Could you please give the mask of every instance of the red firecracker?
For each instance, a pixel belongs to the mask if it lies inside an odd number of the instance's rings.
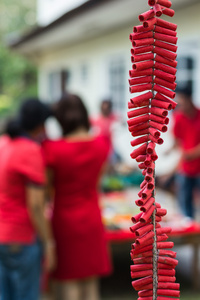
[[[165,300],[176,299],[180,297],[179,284],[175,282],[175,268],[178,263],[175,252],[169,249],[173,248],[173,242],[166,241],[168,238],[167,234],[171,232],[171,227],[161,228],[160,222],[167,211],[155,202],[155,162],[158,157],[155,149],[157,144],[161,145],[163,141],[160,134],[167,131],[167,126],[169,122],[168,111],[176,107],[175,99],[176,79],[177,35],[176,31],[177,25],[161,19],[162,14],[173,17],[175,11],[170,8],[172,4],[169,0],[149,0],[148,3],[151,7],[151,9],[138,16],[143,25],[135,26],[129,38],[132,44],[131,53],[132,70],[129,71],[129,77],[130,93],[133,94],[128,105],[128,125],[130,133],[135,138],[130,142],[134,148],[130,156],[138,162],[144,176],[144,180],[140,186],[141,189],[138,194],[139,198],[135,202],[140,208],[141,213],[131,217],[134,224],[130,229],[135,235],[135,241],[132,245],[131,256],[133,263],[131,266],[131,277],[134,279],[132,285],[138,293],[138,300]]]

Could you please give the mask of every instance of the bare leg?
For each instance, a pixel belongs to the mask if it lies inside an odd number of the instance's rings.
[[[81,288],[80,281],[71,280],[61,284],[62,286],[62,300],[81,300]]]
[[[49,295],[48,300],[62,300],[62,284],[58,283],[60,282],[55,281],[51,281],[49,291]]]
[[[82,286],[83,298],[81,299],[86,300],[100,300],[99,289],[99,283],[98,278],[89,278],[91,279],[86,279],[82,281]]]

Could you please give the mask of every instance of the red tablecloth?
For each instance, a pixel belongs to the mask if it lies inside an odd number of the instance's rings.
[[[103,220],[104,224],[106,228],[106,232],[107,240],[111,242],[121,242],[132,241],[135,237],[133,233],[129,229],[132,223],[131,220],[131,216],[136,214],[139,212],[139,208],[135,204],[133,199],[137,199],[137,188],[133,188],[131,189],[122,191],[105,193],[106,194],[101,194],[101,204]],[[168,235],[174,237],[190,235],[195,234],[200,234],[200,224],[190,219],[183,216],[175,207],[176,202],[170,194],[164,193],[163,195],[163,191],[158,189],[157,192],[158,203],[164,199],[163,207],[167,207],[168,212],[166,217],[163,217],[162,223],[162,227],[166,227],[170,226],[172,228],[172,232]]]
[[[135,236],[133,233],[128,230],[112,230],[106,229],[106,236],[108,241],[111,242],[123,242],[130,241],[134,240]],[[200,224],[194,221],[191,221],[189,225],[184,227],[176,228],[172,228],[172,232],[169,234],[168,235],[173,237],[178,236],[184,236],[194,234],[200,234]]]

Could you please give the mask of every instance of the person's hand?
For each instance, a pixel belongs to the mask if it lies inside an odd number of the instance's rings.
[[[194,157],[193,153],[189,152],[184,152],[182,156],[182,158],[186,161],[190,161],[194,159]]]
[[[44,256],[45,262],[44,266],[46,271],[49,272],[53,271],[55,268],[57,263],[55,249],[55,242],[53,241],[47,241],[44,246]]]
[[[187,161],[189,161],[197,159],[200,157],[200,145],[197,145],[197,146],[193,148],[183,152],[183,159]]]
[[[196,159],[197,158],[196,155],[195,151],[192,149],[193,150],[184,151],[182,154],[182,159],[186,161],[190,161]]]

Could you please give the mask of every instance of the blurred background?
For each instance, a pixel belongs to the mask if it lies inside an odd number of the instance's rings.
[[[124,232],[129,228],[129,217],[134,211],[132,202],[136,199],[138,187],[141,180],[141,175],[135,164],[130,158],[130,135],[126,126],[127,114],[127,102],[130,97],[128,83],[128,72],[131,68],[129,35],[132,31],[132,27],[139,24],[138,15],[149,9],[147,1],[129,0],[34,0],[30,1],[24,0],[1,0],[0,9],[0,120],[1,127],[8,115],[14,114],[24,96],[38,95],[44,102],[53,103],[66,91],[78,94],[83,98],[91,117],[94,118],[99,114],[101,101],[105,99],[111,99],[113,104],[113,113],[118,117],[112,129],[112,138],[114,147],[120,159],[120,165],[116,164],[113,171],[104,180],[104,190],[112,193],[102,196],[103,218],[108,230],[117,230],[122,236],[110,235],[111,244],[115,269],[113,275],[109,278],[103,279],[101,283],[102,297],[106,299],[124,299],[133,299],[134,292],[131,287],[131,280],[129,274],[129,255],[131,236]],[[172,8],[176,11],[172,22],[178,25],[178,60],[177,83],[179,87],[187,85],[191,87],[193,99],[196,106],[200,108],[200,20],[199,16],[200,6],[199,0],[173,0]],[[187,239],[176,238],[179,263],[177,270],[177,279],[182,282],[183,300],[190,294],[190,299],[200,299],[200,295],[194,288],[194,278],[199,281],[195,286],[200,288],[199,252],[200,232]],[[156,167],[156,175],[161,178],[171,172],[179,156],[176,150],[172,151],[166,157],[166,151],[173,145],[173,138],[170,130],[164,135],[165,143],[157,150],[159,157]],[[193,235],[192,228],[198,226],[178,218],[179,227],[175,221],[174,208],[176,201],[173,190],[169,187],[158,189],[158,198],[171,214],[169,222],[174,223],[178,233],[185,230]],[[51,119],[46,124],[47,132],[50,138],[57,138],[61,131],[55,120]],[[196,209],[195,220],[199,222],[200,208],[199,194],[195,200]]]

